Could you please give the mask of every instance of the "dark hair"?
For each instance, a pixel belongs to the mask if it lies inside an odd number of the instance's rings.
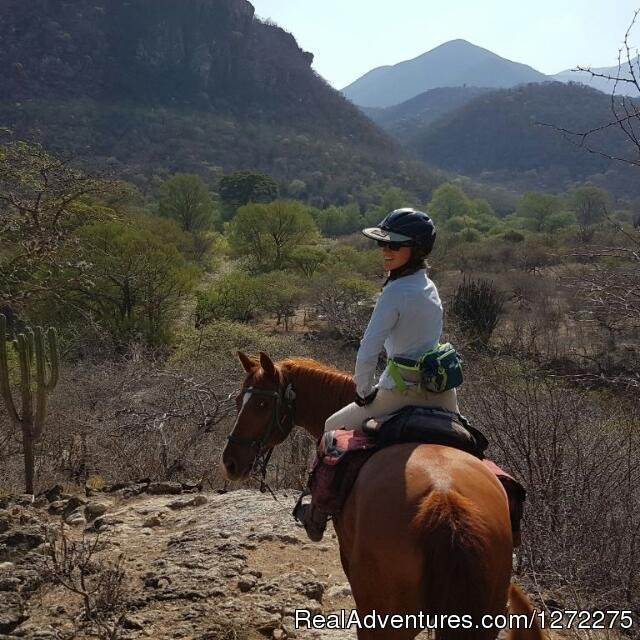
[[[411,254],[408,261],[402,266],[390,271],[388,277],[383,285],[383,288],[389,282],[405,276],[411,275],[422,269],[428,268],[427,267],[426,259],[430,251],[418,246],[411,246]]]

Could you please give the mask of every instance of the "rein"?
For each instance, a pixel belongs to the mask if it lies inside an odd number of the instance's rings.
[[[232,433],[227,436],[228,441],[234,444],[257,449],[252,468],[251,474],[257,473],[260,480],[260,492],[265,493],[267,489],[277,502],[275,494],[266,481],[267,467],[273,452],[273,447],[265,448],[273,433],[278,429],[285,438],[291,431],[295,423],[294,412],[295,412],[294,403],[296,395],[290,383],[286,387],[282,386],[276,392],[253,387],[247,387],[242,390],[243,395],[248,394],[275,399],[270,423],[260,439],[253,439],[236,436]],[[288,425],[283,424],[288,421]]]

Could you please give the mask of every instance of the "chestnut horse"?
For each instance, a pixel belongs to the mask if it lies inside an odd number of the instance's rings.
[[[509,599],[509,613],[531,614],[531,607],[521,590],[510,584],[513,543],[506,495],[499,481],[478,459],[462,451],[438,445],[400,444],[376,452],[363,466],[340,516],[334,519],[343,568],[350,583],[359,615],[374,611],[378,614],[471,615],[477,625],[484,614],[505,614]],[[234,480],[247,478],[260,456],[285,440],[295,424],[307,430],[315,439],[321,436],[326,418],[353,400],[356,389],[351,376],[308,359],[294,358],[275,363],[264,353],[254,359],[238,353],[247,376],[237,400],[239,414],[222,457],[227,476]],[[358,629],[358,639],[414,639],[418,629]],[[497,629],[444,629],[436,631],[437,640],[461,637],[488,640],[497,636]],[[535,640],[543,638],[536,624],[532,630],[512,630],[513,640]]]

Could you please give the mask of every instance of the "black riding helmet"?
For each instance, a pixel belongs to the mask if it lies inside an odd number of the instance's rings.
[[[417,247],[424,255],[428,255],[432,250],[436,236],[435,224],[426,213],[410,208],[402,208],[389,213],[376,227],[366,228],[362,232],[365,236],[375,240]]]

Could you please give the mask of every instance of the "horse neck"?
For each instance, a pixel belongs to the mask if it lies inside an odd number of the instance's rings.
[[[282,366],[286,380],[291,383],[296,394],[295,407],[295,423],[306,430],[315,438],[320,437],[324,431],[324,425],[327,418],[337,411],[353,401],[355,393],[355,385],[351,376],[330,370],[291,363]]]

